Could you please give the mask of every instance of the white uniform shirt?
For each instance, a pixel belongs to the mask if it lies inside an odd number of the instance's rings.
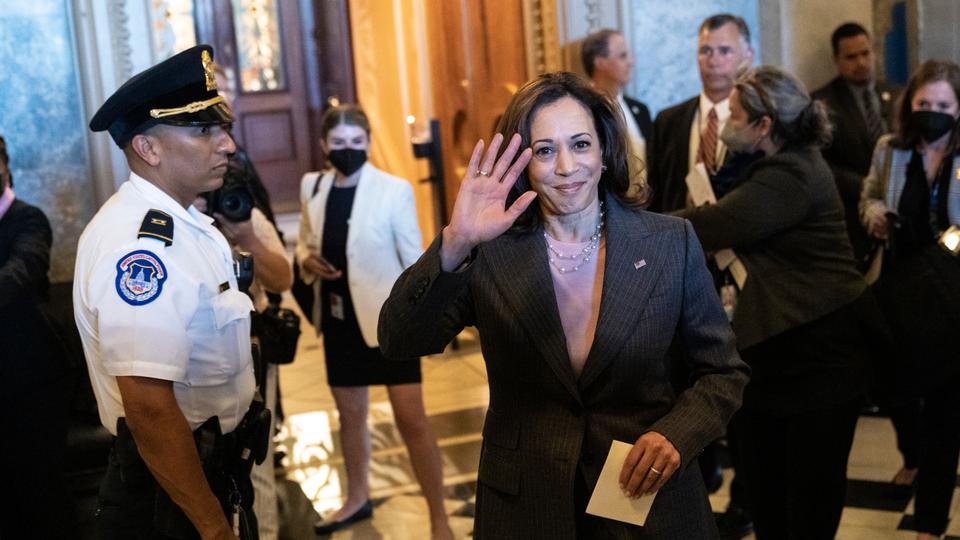
[[[79,241],[73,294],[76,317],[102,424],[115,435],[117,418],[124,416],[116,376],[140,376],[172,381],[175,397],[192,430],[210,418],[218,415],[223,433],[232,432],[250,405],[255,386],[250,349],[250,313],[253,302],[237,288],[230,249],[225,238],[212,224],[213,220],[191,207],[187,210],[149,181],[133,174],[103,206],[85,229]],[[165,247],[163,240],[137,236],[144,218],[151,208],[170,214],[174,222],[173,244]]]

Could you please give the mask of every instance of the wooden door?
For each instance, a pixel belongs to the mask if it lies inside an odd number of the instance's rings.
[[[195,5],[198,40],[214,45],[216,61],[226,67],[236,92],[233,108],[235,113],[234,134],[237,141],[248,153],[271,196],[274,212],[299,211],[299,179],[315,164],[307,102],[307,90],[299,8],[296,0],[275,0],[264,2],[241,0],[198,0]],[[268,11],[257,17],[253,16],[257,9]]]
[[[427,0],[427,21],[430,43],[438,45],[430,46],[431,80],[435,114],[440,123],[444,161],[446,208],[450,212],[474,145],[479,138],[489,141],[501,115],[512,96],[528,77],[524,49],[523,4],[515,0]]]

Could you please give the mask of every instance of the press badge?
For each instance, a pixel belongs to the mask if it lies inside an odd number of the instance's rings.
[[[345,319],[344,309],[344,305],[342,296],[336,293],[329,293],[329,303],[331,316],[336,319],[341,321]]]

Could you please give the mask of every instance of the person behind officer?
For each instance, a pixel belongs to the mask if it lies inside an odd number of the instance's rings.
[[[833,129],[831,143],[821,151],[833,173],[844,204],[846,225],[856,260],[861,271],[866,271],[872,251],[870,240],[859,220],[858,207],[864,179],[869,170],[872,153],[877,140],[892,129],[894,102],[901,88],[877,77],[877,71],[871,36],[863,26],[849,21],[837,27],[830,38],[837,76],[828,83],[811,94],[814,100],[822,100],[828,111]]]
[[[75,311],[102,424],[116,436],[99,494],[97,517],[100,538],[257,538],[248,466],[235,458],[250,446],[244,440],[256,387],[250,348],[250,298],[240,291],[228,242],[210,219],[191,206],[198,194],[219,188],[235,145],[226,129],[234,118],[216,89],[211,46],[201,45],[185,51],[131,78],[108,99],[89,123],[93,131],[107,130],[124,153],[131,170],[130,177],[94,216],[79,240],[74,287]]]
[[[49,307],[49,271],[52,233],[49,221],[42,210],[22,200],[14,191],[5,140],[0,136],[0,382],[0,475],[10,492],[6,504],[0,505],[0,538],[54,539],[67,537],[74,522],[64,479],[64,470],[70,387],[72,374],[59,340]]]

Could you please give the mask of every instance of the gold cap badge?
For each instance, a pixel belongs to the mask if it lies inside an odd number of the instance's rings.
[[[204,72],[206,89],[207,91],[216,90],[217,86],[215,76],[214,63],[208,51],[203,50],[201,54],[201,61]]]

